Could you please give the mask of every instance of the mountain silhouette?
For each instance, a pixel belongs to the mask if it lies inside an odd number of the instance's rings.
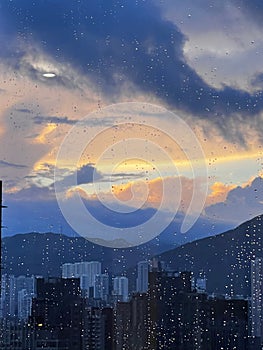
[[[188,270],[193,271],[196,276],[202,270],[206,275],[208,292],[212,292],[233,295],[239,295],[250,296],[250,271],[251,261],[256,257],[263,257],[262,245],[263,225],[263,216],[260,215],[242,224],[234,229],[218,235],[198,240],[181,246],[161,254],[159,258],[167,263],[170,267],[179,271]]]

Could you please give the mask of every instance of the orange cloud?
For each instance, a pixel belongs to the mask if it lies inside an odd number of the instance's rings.
[[[148,206],[158,207],[161,202],[163,194],[163,179],[157,178],[150,181],[138,181],[130,182],[124,185],[114,185],[112,188],[112,192],[115,197],[120,201],[127,202],[133,201],[136,203],[143,201],[145,199]],[[172,188],[172,180],[170,184]]]
[[[175,207],[178,210],[185,212],[188,208],[192,199],[194,182],[195,184],[195,190],[200,192],[203,191],[203,183],[202,179],[197,179],[193,180],[185,177],[167,177],[163,178],[159,177],[154,179],[145,181],[139,180],[121,184],[113,185],[110,191],[100,192],[98,195],[94,193],[89,194],[83,189],[78,187],[69,191],[68,192],[67,196],[71,197],[78,193],[83,198],[90,200],[102,200],[106,203],[118,201],[121,204],[136,208],[147,207],[158,208],[162,207],[164,209],[173,211]]]
[[[77,194],[78,194],[84,199],[92,199],[82,188],[78,187],[76,187],[76,188],[68,190],[66,194],[66,198],[69,199],[73,197]]]
[[[41,132],[34,140],[35,143],[41,143],[45,144],[47,141],[47,136],[53,132],[56,128],[56,125],[51,123],[48,123],[43,129]]]
[[[238,186],[236,185],[227,185],[221,182],[215,182],[211,187],[212,192],[208,195],[206,203],[206,207],[207,206],[221,202],[224,202],[226,199],[229,192],[230,191]]]

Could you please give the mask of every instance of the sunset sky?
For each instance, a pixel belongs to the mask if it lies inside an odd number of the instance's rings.
[[[177,0],[76,1],[40,0],[36,1],[0,0],[0,121],[0,168],[5,190],[4,201],[9,207],[6,214],[7,234],[19,232],[58,230],[61,224],[67,229],[60,215],[54,188],[56,180],[64,200],[74,212],[74,196],[80,196],[88,206],[98,201],[112,209],[122,211],[151,208],[162,211],[162,219],[172,210],[195,216],[198,196],[202,205],[201,218],[227,223],[234,226],[263,212],[262,148],[263,126],[263,37],[262,32],[263,4],[257,0],[246,2],[239,0],[218,1],[194,0],[181,1]],[[73,153],[82,141],[86,145],[75,162]],[[66,154],[56,162],[61,148],[65,147],[66,138]],[[186,134],[180,120],[194,133]],[[75,187],[71,184],[76,173],[78,182]],[[195,185],[196,197],[191,206]],[[197,152],[197,143],[203,153]],[[160,208],[165,192],[165,201]]]

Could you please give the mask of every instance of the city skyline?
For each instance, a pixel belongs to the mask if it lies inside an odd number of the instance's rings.
[[[262,10],[260,5],[252,3],[247,7],[234,1],[208,4],[205,0],[197,4],[188,0],[188,7],[172,1],[153,1],[103,4],[65,3],[49,11],[49,3],[26,4],[19,2],[1,2],[1,38],[2,48],[0,73],[1,81],[1,144],[0,167],[5,186],[5,200],[10,209],[6,218],[8,229],[3,233],[9,235],[19,232],[59,230],[62,225],[66,234],[71,230],[60,214],[54,190],[54,174],[58,152],[63,140],[72,127],[79,123],[81,131],[97,132],[118,122],[115,115],[108,115],[104,108],[119,103],[134,103],[155,105],[179,116],[192,130],[204,153],[204,162],[207,168],[207,178],[197,170],[192,175],[190,168],[195,163],[192,158],[187,162],[179,146],[171,143],[161,131],[176,128],[165,116],[158,116],[160,123],[159,129],[152,132],[146,127],[151,124],[151,116],[146,114],[146,125],[141,131],[135,128],[109,128],[102,137],[90,144],[74,168],[66,163],[56,171],[62,171],[64,180],[78,174],[78,185],[67,189],[68,206],[75,207],[72,197],[80,195],[88,208],[96,208],[102,199],[107,206],[117,199],[120,211],[137,208],[143,202],[144,208],[158,210],[162,197],[162,184],[168,188],[170,195],[162,212],[164,220],[168,219],[179,180],[183,190],[178,215],[185,215],[190,204],[194,185],[206,198],[200,219],[214,221],[216,226],[224,221],[231,228],[261,213],[263,209],[261,196],[262,176],[261,112],[262,108],[261,73],[261,52],[262,42],[260,23],[252,17],[257,5],[259,14]],[[170,172],[161,158],[151,163],[137,157],[125,158],[116,143],[120,140],[125,148],[126,138],[135,136],[155,143],[170,156],[179,173]],[[110,146],[114,147],[114,170],[106,159],[100,160],[101,154]],[[143,115],[135,116],[130,110],[132,122],[143,120]],[[146,159],[145,143],[138,148]],[[54,37],[53,32],[61,27],[65,28]],[[149,19],[148,27],[144,22],[143,15]],[[64,22],[63,16],[69,18],[73,14],[71,20]],[[139,24],[134,27],[130,17]],[[31,12],[31,20],[24,15]],[[236,212],[236,202],[241,206]],[[249,36],[244,28],[250,28]],[[102,13],[105,21],[100,23]],[[115,19],[119,23],[116,31]],[[135,201],[130,201],[135,193]],[[111,13],[111,5],[115,12]]]
[[[263,345],[263,241],[262,236],[263,202],[263,39],[262,31],[263,4],[258,0],[245,1],[241,0],[50,0],[0,0],[0,151],[1,213],[0,350],[175,350],[260,350]]]
[[[189,271],[178,272],[165,267],[163,263],[155,259],[149,265],[147,290],[142,293],[136,292],[132,288],[125,290],[125,284],[128,288],[128,280],[125,276],[112,278],[112,300],[109,291],[106,299],[92,295],[87,296],[85,287],[81,287],[81,278],[72,278],[72,273],[69,268],[70,262],[66,269],[61,268],[61,273],[69,272],[69,276],[59,277],[29,277],[21,276],[17,277],[4,275],[2,287],[0,326],[3,331],[0,337],[0,346],[4,349],[14,346],[18,349],[37,349],[44,346],[56,349],[63,345],[65,349],[84,349],[89,343],[92,349],[158,349],[163,346],[166,350],[173,349],[175,345],[186,350],[195,347],[202,349],[214,349],[220,346],[230,349],[237,347],[244,350],[260,348],[261,334],[254,334],[253,311],[251,324],[248,310],[250,306],[248,297],[208,294],[205,289],[198,290],[198,278]],[[83,261],[74,266],[81,269],[86,265],[96,263]],[[138,263],[138,277],[140,274],[140,264],[146,261]],[[250,282],[253,289],[254,280]],[[115,294],[119,287],[120,291]]]

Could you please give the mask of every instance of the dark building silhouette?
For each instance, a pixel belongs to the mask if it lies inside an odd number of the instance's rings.
[[[218,298],[208,298],[207,294],[203,293],[196,293],[191,287],[191,272],[185,272],[178,273],[173,272],[156,270],[149,273],[148,314],[148,349],[166,349],[191,350],[195,349],[204,350],[221,350],[219,349],[231,350],[235,349],[242,350],[246,350],[248,346],[248,304],[245,300]]]
[[[147,294],[143,293],[143,294],[138,293],[134,294],[130,302],[131,312],[130,332],[131,336],[131,349],[138,350],[146,349],[147,343],[147,328],[146,330],[148,312],[147,305]]]
[[[7,207],[3,205],[2,197],[3,191],[2,186],[3,188],[2,182],[0,179],[0,287],[1,289],[2,273],[3,266],[2,263],[2,227],[3,229],[2,222],[2,209]]]
[[[134,294],[128,303],[117,303],[116,316],[116,350],[176,350],[248,350],[248,301],[240,299],[228,299],[224,297],[210,297],[205,293],[197,293],[192,287],[192,274],[188,272],[181,272],[165,271],[158,267],[149,272],[149,286],[147,294]]]
[[[30,328],[27,322],[21,321],[17,319],[0,319],[0,350],[25,350],[34,349],[33,345],[31,342],[30,332]]]
[[[90,307],[86,309],[84,321],[83,345],[82,349],[89,350],[114,350],[114,334],[113,327],[114,323],[113,314],[113,308],[102,308]]]
[[[36,288],[37,297],[33,299],[32,308],[31,326],[34,349],[41,349],[45,348],[69,350],[78,350],[82,349],[83,329],[84,322],[85,302],[81,295],[80,284],[79,279],[43,278],[37,279]]]
[[[208,308],[208,336],[206,339],[209,344],[211,350],[232,349],[244,350],[248,349],[248,304],[246,300],[215,298],[206,301]]]
[[[118,302],[116,308],[115,330],[115,338],[116,350],[120,350],[125,349],[130,350],[131,348],[130,346],[132,341],[130,325],[131,321],[131,309],[130,302]]]
[[[114,350],[114,313],[113,309],[109,307],[106,307],[102,309],[102,314],[104,321],[104,336],[105,350]]]
[[[37,279],[37,298],[33,299],[31,324],[33,328],[34,345],[36,349],[48,348],[57,349],[82,350],[80,349],[91,350],[101,350],[105,349],[109,350],[113,350],[113,310],[110,308],[102,308],[89,306],[89,301],[81,296],[80,282],[79,279],[71,279],[50,278],[46,279]]]
[[[3,209],[2,200],[2,182],[0,179],[0,287],[1,289],[2,273],[2,207]]]
[[[188,303],[187,294],[191,292],[191,273],[189,272],[180,273],[170,271],[169,273],[158,268],[149,273],[148,309],[148,324],[147,328],[148,338],[147,342],[150,349],[172,349],[180,346],[183,341],[185,332],[189,337],[189,333],[187,329],[190,324],[191,320],[187,321],[184,318],[191,314]]]
[[[118,302],[116,308],[116,322],[115,326],[116,342],[116,350],[126,349],[127,350],[137,350],[148,349],[147,344],[147,323],[148,319],[147,298],[147,294],[135,293],[129,302]]]

